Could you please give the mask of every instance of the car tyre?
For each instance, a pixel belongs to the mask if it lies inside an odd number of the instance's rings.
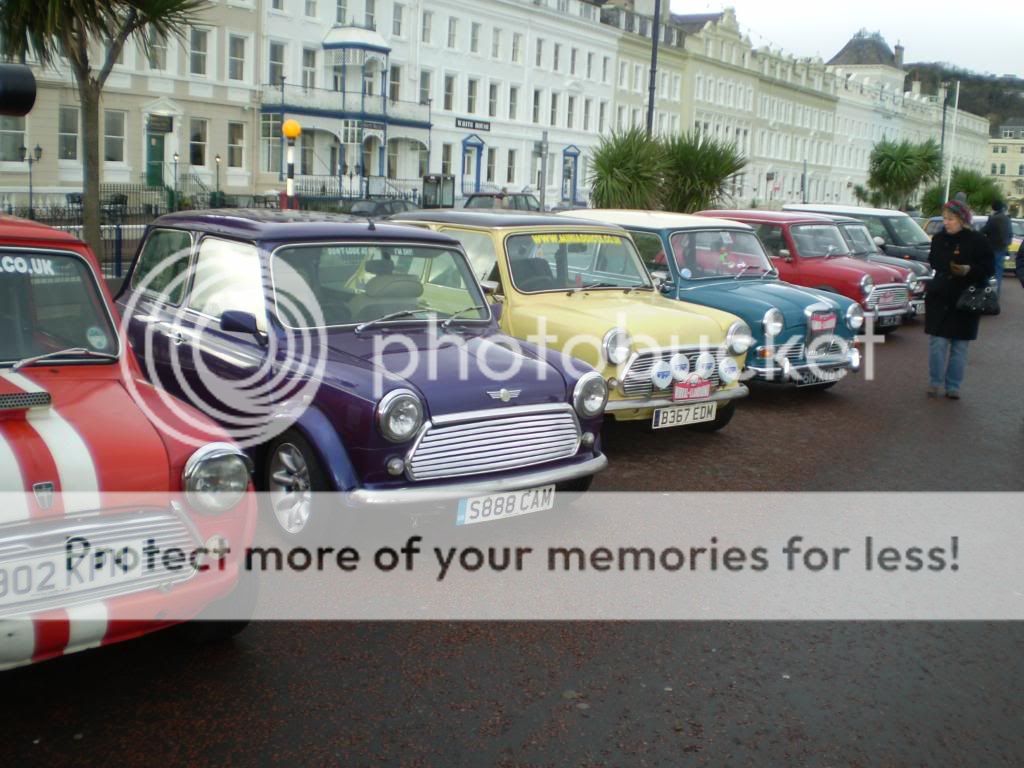
[[[727,403],[720,405],[717,411],[715,419],[712,421],[695,424],[687,427],[689,430],[698,432],[711,433],[722,429],[731,421],[735,413],[736,409],[735,403],[731,401]]]
[[[242,567],[239,573],[239,579],[232,593],[205,609],[197,618],[180,625],[175,629],[183,641],[191,645],[208,645],[226,641],[234,637],[247,628],[254,613],[259,593],[259,580],[257,574]],[[217,619],[213,617],[228,615],[238,618],[226,619]]]
[[[295,430],[289,430],[274,440],[267,449],[263,469],[263,478],[270,517],[278,534],[287,540],[302,542],[320,540],[330,529],[329,521],[324,514],[314,514],[315,495],[330,490],[320,459],[307,439]]]
[[[588,491],[592,484],[595,475],[589,475],[585,477],[578,478],[558,484],[555,489],[559,492],[570,493],[583,493]]]

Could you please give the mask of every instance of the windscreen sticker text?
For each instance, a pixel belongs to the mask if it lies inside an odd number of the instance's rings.
[[[0,272],[12,274],[55,276],[54,265],[52,259],[4,256],[0,258]]]
[[[618,245],[622,244],[622,238],[613,235],[578,233],[554,233],[550,234],[532,234],[532,242],[539,245],[546,244],[609,244]]]

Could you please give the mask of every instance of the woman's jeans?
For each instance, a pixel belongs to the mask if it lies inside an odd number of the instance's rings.
[[[963,382],[967,360],[967,353],[969,341],[948,339],[944,337],[931,335],[929,339],[929,383],[931,387],[940,388],[944,386],[947,391],[958,392]]]

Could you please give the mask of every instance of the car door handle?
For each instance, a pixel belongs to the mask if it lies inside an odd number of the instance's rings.
[[[164,323],[161,332],[176,346],[183,344],[186,340],[186,336],[182,333],[180,329],[174,326]]]

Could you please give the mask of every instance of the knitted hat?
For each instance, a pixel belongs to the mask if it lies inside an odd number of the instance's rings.
[[[948,211],[960,219],[964,225],[970,225],[972,220],[972,215],[968,206],[963,202],[954,199],[947,202],[943,207],[943,211]]]

